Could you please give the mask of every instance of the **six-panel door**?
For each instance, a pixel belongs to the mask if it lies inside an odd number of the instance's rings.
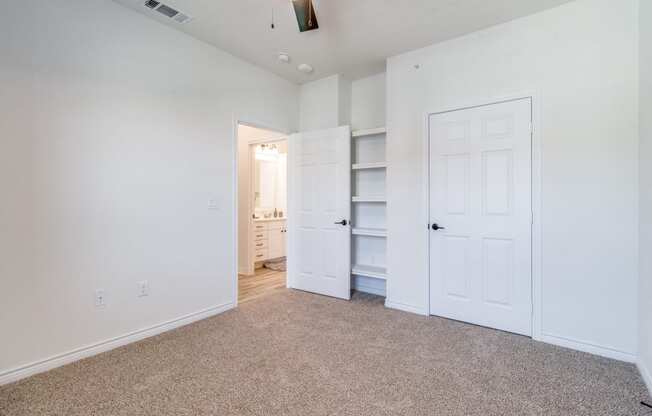
[[[289,228],[288,282],[293,288],[346,299],[350,299],[351,241],[350,216],[351,196],[351,139],[349,126],[324,130],[298,133],[291,136],[289,142],[289,210],[288,222]]]
[[[444,228],[430,229],[430,308],[431,314],[531,336],[532,302],[531,293],[531,99],[524,99],[431,115],[429,120],[430,174],[430,223]]]

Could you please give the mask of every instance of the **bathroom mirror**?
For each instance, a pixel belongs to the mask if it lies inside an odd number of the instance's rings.
[[[259,218],[271,218],[276,210],[277,216],[282,212],[285,217],[287,202],[287,150],[286,141],[259,145],[254,147],[254,182],[255,216]]]

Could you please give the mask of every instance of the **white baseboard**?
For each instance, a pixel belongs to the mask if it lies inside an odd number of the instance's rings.
[[[636,363],[637,359],[636,355],[611,348],[597,345],[586,342],[550,334],[549,333],[545,333],[538,336],[533,336],[534,340],[584,352],[600,356],[630,363]]]
[[[650,396],[652,399],[652,374],[649,369],[645,366],[643,362],[639,359],[637,362],[637,366],[646,385]]]
[[[221,313],[234,308],[234,304],[230,302],[225,304],[216,306],[206,309],[169,321],[97,343],[83,347],[39,361],[6,371],[0,373],[0,386],[6,384],[12,383],[25,378],[86,358],[166,332]]]
[[[425,316],[429,315],[427,310],[416,306],[410,305],[405,304],[388,300],[385,301],[385,306],[388,308],[399,310],[420,315],[425,315]]]

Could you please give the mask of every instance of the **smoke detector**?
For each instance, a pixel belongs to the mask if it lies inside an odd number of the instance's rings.
[[[286,53],[281,52],[281,53],[278,54],[278,61],[282,63],[286,63],[286,64],[290,62],[290,56]]]
[[[193,18],[187,14],[183,13],[176,9],[159,1],[155,0],[148,0],[144,2],[144,6],[149,9],[155,11],[168,18],[171,19],[177,23],[182,24],[189,23]]]
[[[303,73],[308,74],[312,73],[313,71],[313,67],[310,65],[305,63],[303,64],[298,65],[297,70]]]

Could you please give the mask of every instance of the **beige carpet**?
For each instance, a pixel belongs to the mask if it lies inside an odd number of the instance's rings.
[[[384,309],[378,298],[359,296],[352,303],[288,290],[244,304],[237,310],[4,387],[0,389],[0,415],[12,415],[114,415],[302,415],[611,415],[645,415],[647,410],[638,403],[646,392],[635,366],[531,341],[527,338],[437,318],[430,318]]]

